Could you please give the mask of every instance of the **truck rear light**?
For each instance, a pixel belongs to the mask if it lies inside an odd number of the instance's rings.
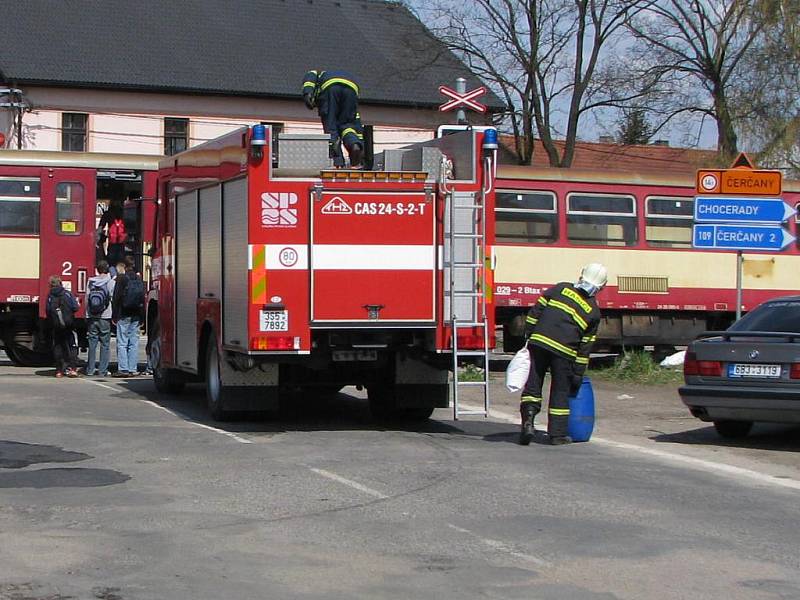
[[[255,336],[251,338],[250,347],[253,350],[293,350],[299,348],[299,339],[292,336]]]
[[[800,379],[800,363],[792,363],[790,369],[790,378],[793,379]]]

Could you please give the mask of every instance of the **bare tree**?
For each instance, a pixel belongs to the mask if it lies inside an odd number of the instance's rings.
[[[581,118],[590,112],[605,107],[623,106],[647,93],[647,86],[640,85],[633,92],[630,85],[618,84],[619,69],[613,68],[610,53],[615,49],[619,34],[642,7],[651,5],[655,0],[433,0],[417,11],[435,35],[466,62],[471,69],[500,93],[509,106],[507,118],[515,138],[517,159],[522,164],[529,164],[533,154],[534,129],[542,143],[550,164],[557,167],[568,167],[572,164]],[[563,150],[559,150],[554,138],[564,136]]]
[[[763,33],[748,61],[749,78],[740,103],[748,109],[742,124],[743,135],[755,147],[759,148],[759,161],[762,165],[787,169],[791,176],[800,176],[800,77],[800,3],[795,0],[760,0],[752,19],[760,23]]]
[[[683,114],[708,116],[716,122],[718,138],[717,148],[722,160],[730,160],[739,152],[736,125],[741,116],[733,99],[741,90],[741,84],[746,78],[745,66],[746,60],[763,31],[763,23],[753,19],[756,3],[763,0],[662,0],[650,5],[629,19],[628,24],[630,30],[639,42],[635,54],[643,76],[657,78],[660,83],[660,92],[650,110],[660,118],[656,132]]]

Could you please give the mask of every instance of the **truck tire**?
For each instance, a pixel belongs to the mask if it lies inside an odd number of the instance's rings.
[[[376,421],[405,422],[420,422],[425,421],[430,418],[434,410],[434,406],[429,406],[407,407],[397,406],[396,392],[392,386],[384,385],[368,387],[368,398],[370,411],[373,417]]]
[[[216,421],[228,421],[232,419],[234,412],[225,409],[225,404],[230,391],[222,384],[220,372],[220,359],[215,336],[212,332],[208,340],[206,354],[205,371],[207,404],[209,413],[212,419]]]
[[[731,439],[741,438],[747,436],[753,425],[753,421],[742,421],[720,420],[718,421],[714,421],[714,426],[717,432],[721,437]]]
[[[179,373],[174,370],[162,367],[160,357],[160,339],[155,339],[151,346],[151,353],[158,352],[157,366],[153,370],[153,378],[155,386],[158,392],[166,394],[175,395],[179,394],[184,390],[185,382]]]

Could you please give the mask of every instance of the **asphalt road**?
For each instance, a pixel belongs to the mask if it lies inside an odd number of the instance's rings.
[[[490,420],[457,421],[444,409],[427,426],[411,429],[375,427],[360,393],[348,388],[333,399],[306,402],[294,411],[266,421],[244,421],[221,426],[206,419],[199,386],[178,397],[157,396],[150,380],[55,380],[50,369],[20,369],[0,360],[0,600],[293,598],[329,600],[343,598],[673,599],[800,599],[800,518],[797,430],[763,430],[750,443],[714,445],[708,427],[696,421],[672,419],[682,412],[669,390],[635,391],[628,400],[613,400],[621,391],[597,386],[601,412],[596,440],[567,447],[517,446],[513,420],[514,398],[497,393],[497,411]]]

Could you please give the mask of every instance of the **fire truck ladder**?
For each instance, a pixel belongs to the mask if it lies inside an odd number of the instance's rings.
[[[447,297],[449,301],[449,323],[452,328],[452,349],[453,367],[452,390],[454,421],[463,416],[488,416],[489,408],[489,331],[485,300],[486,280],[486,224],[485,190],[477,193],[456,191],[448,188],[445,183],[444,189],[447,196],[448,216],[445,234],[445,265],[449,274],[449,285]],[[479,381],[462,381],[459,376],[459,364],[464,357],[483,357],[483,379]],[[480,387],[483,392],[483,407],[479,409],[461,409],[459,391],[466,387]],[[480,348],[460,349],[458,345],[458,331],[476,328],[482,329],[482,342]]]

